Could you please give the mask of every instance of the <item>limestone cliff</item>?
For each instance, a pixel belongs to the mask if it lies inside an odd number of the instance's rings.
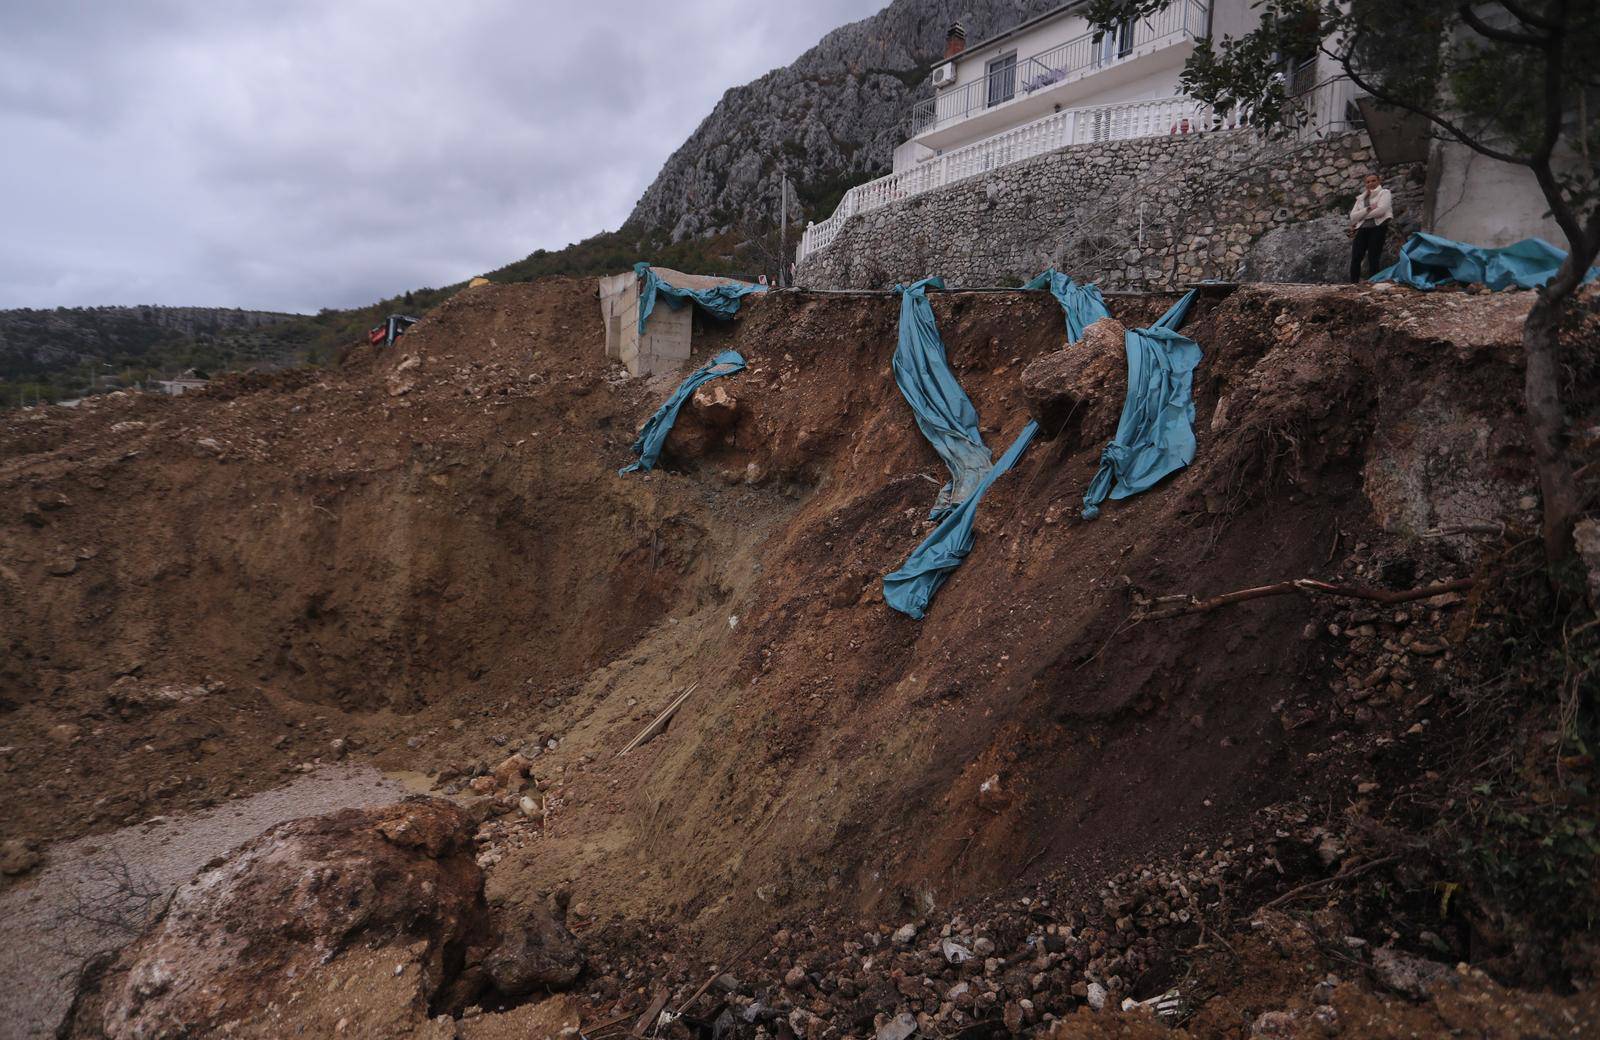
[[[949,23],[960,19],[974,43],[1060,4],[1060,0],[895,0],[876,15],[834,30],[789,66],[728,91],[687,141],[673,154],[637,204],[628,223],[634,227],[670,230],[674,240],[738,228],[745,222],[772,220],[777,203],[780,165],[786,167],[804,219],[825,218],[845,186],[888,172],[895,147],[904,139],[911,104],[933,92],[927,77],[930,65],[942,56]]]

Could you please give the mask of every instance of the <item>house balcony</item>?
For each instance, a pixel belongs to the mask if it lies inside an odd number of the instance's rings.
[[[1202,0],[1177,0],[1161,11],[1108,32],[1096,43],[1092,31],[1032,56],[993,70],[973,81],[948,88],[912,107],[911,140],[936,150],[966,143],[1073,105],[1087,98],[1152,75],[1162,69],[1180,66],[1206,31],[1208,5]]]

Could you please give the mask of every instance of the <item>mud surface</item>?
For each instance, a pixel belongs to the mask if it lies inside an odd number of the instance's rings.
[[[283,787],[231,801],[225,806],[53,845],[46,866],[26,882],[0,892],[0,1039],[15,1040],[53,1036],[70,999],[79,972],[92,956],[130,941],[175,887],[189,880],[202,865],[280,822],[346,808],[387,804],[408,793],[406,786],[371,769],[328,767],[300,777]]]

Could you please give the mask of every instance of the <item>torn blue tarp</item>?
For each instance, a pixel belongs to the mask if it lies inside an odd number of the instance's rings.
[[[1193,460],[1196,445],[1193,428],[1192,374],[1202,357],[1199,345],[1175,331],[1198,293],[1192,288],[1151,327],[1125,332],[1128,380],[1124,405],[1115,436],[1102,453],[1100,466],[1085,495],[1082,517],[1089,521],[1099,516],[1099,505],[1107,498],[1122,499],[1145,490]]]
[[[714,378],[739,372],[745,368],[745,360],[736,351],[724,351],[686,378],[644,425],[630,449],[640,457],[637,461],[619,471],[623,474],[635,471],[652,469],[684,403],[700,386]]]
[[[958,500],[900,568],[883,579],[885,602],[892,608],[920,620],[936,592],[973,549],[975,517],[980,500],[993,481],[1013,467],[1039,432],[1038,423],[1029,420],[1011,446],[993,466],[987,466],[988,450],[983,446],[984,465],[970,494]],[[900,336],[896,357],[896,376],[909,402],[913,396],[901,374],[901,352],[913,359],[927,357],[915,346],[931,342],[936,351],[940,387],[946,379],[959,403],[949,411],[971,421],[964,427],[973,443],[983,447],[976,411],[949,371],[942,344],[923,290],[928,286],[943,287],[938,279],[928,279],[903,290]],[[1050,269],[1023,287],[1029,290],[1048,289],[1063,306],[1068,342],[1076,342],[1089,324],[1109,316],[1098,288],[1074,284],[1068,277]],[[939,442],[924,424],[923,431],[938,448]],[[961,483],[952,464],[953,484]],[[921,426],[923,411],[914,405]]]
[[[1022,286],[1025,291],[1048,290],[1063,307],[1068,343],[1076,343],[1081,339],[1086,328],[1095,322],[1110,317],[1099,288],[1093,284],[1082,285],[1074,283],[1071,278],[1051,268]]]
[[[1397,263],[1372,276],[1371,282],[1393,281],[1423,290],[1451,284],[1483,284],[1495,291],[1511,288],[1537,288],[1549,281],[1567,259],[1566,252],[1541,239],[1531,238],[1500,248],[1480,247],[1417,231],[1402,247]],[[1600,279],[1600,268],[1591,268],[1584,281]]]
[[[638,262],[633,270],[640,281],[638,317],[638,330],[641,335],[659,296],[675,311],[691,301],[718,318],[727,319],[733,317],[739,309],[744,296],[766,291],[767,287],[763,285],[732,281],[708,289],[694,290],[675,287],[661,279],[647,262]]]
[[[908,286],[897,285],[895,289],[902,296],[897,345],[892,364],[896,382],[913,413],[918,426],[949,469],[951,477],[938,496],[929,519],[938,519],[970,497],[992,465],[992,455],[983,441],[978,425],[978,413],[952,373],[926,294],[927,288],[943,288],[942,279],[928,278]]]
[[[946,514],[934,530],[913,552],[902,567],[883,579],[884,600],[889,606],[915,619],[923,618],[929,603],[937,591],[970,552],[974,543],[974,524],[979,503],[993,481],[1011,469],[1038,433],[1038,424],[1030,420],[1008,450],[984,475],[968,498]]]

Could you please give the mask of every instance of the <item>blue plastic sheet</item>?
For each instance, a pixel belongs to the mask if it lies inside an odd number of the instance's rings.
[[[1512,288],[1538,288],[1548,282],[1567,259],[1567,253],[1542,239],[1531,238],[1500,248],[1479,247],[1418,231],[1402,246],[1397,263],[1372,276],[1371,282],[1391,281],[1425,290],[1452,284],[1483,284],[1496,291]],[[1591,268],[1584,281],[1600,279],[1600,268]]]
[[[952,478],[941,490],[929,518],[939,519],[971,496],[992,466],[992,455],[982,439],[977,411],[953,375],[926,294],[927,287],[943,288],[942,279],[928,278],[908,286],[896,285],[901,301],[897,348],[892,361],[895,380],[912,411],[919,428],[948,467]]]
[[[974,524],[979,503],[993,481],[1013,468],[1040,431],[1037,422],[1029,421],[1000,460],[983,470],[970,494],[959,500],[899,569],[883,578],[885,603],[917,620],[923,618],[934,595],[970,552],[974,543]],[[937,350],[937,365],[927,364],[940,374],[924,381],[939,387],[950,408],[965,423],[972,442],[982,447],[976,411],[949,371],[942,344],[924,293],[927,286],[943,287],[939,279],[928,279],[903,290],[899,345],[896,355],[896,376],[908,401],[914,400],[901,377],[900,357],[903,350],[913,359],[926,360],[933,351],[926,349],[930,342]],[[1109,315],[1097,286],[1075,285],[1070,278],[1050,269],[1025,285],[1026,290],[1049,290],[1063,306],[1068,340],[1075,343],[1088,325]],[[940,443],[924,424],[923,429],[937,449]],[[913,403],[921,426],[923,412]],[[961,486],[952,464],[953,483]],[[940,431],[954,424],[947,418]],[[986,465],[989,451],[983,448],[983,459]],[[908,373],[920,371],[907,364]]]
[[[1037,422],[1030,421],[1005,453],[987,472],[969,497],[945,515],[935,529],[913,552],[902,567],[883,579],[884,599],[889,606],[915,619],[923,618],[929,603],[938,590],[971,551],[974,543],[974,523],[979,502],[993,481],[1011,469],[1032,442],[1039,429]]]
[[[1081,339],[1086,328],[1095,322],[1110,316],[1098,286],[1092,284],[1084,285],[1075,284],[1068,276],[1050,268],[1024,285],[1024,290],[1035,291],[1048,289],[1063,307],[1068,343],[1076,343]]]
[[[737,373],[745,368],[744,358],[736,351],[724,351],[686,378],[645,424],[630,449],[640,457],[637,461],[619,471],[623,474],[640,470],[648,471],[655,466],[666,438],[670,432],[684,403],[700,386],[714,378]]]
[[[635,264],[635,274],[641,280],[638,316],[638,331],[642,336],[648,318],[653,311],[658,298],[665,300],[672,309],[677,310],[692,302],[719,318],[728,319],[737,314],[744,296],[767,291],[767,286],[741,282],[728,282],[709,289],[693,290],[676,287],[662,280],[645,261]]]
[[[1193,429],[1192,373],[1202,357],[1199,345],[1175,331],[1198,293],[1191,289],[1150,328],[1126,331],[1125,345],[1128,367],[1128,387],[1116,435],[1102,453],[1100,467],[1085,496],[1082,517],[1090,521],[1099,515],[1101,503],[1108,497],[1120,500],[1148,489],[1163,478],[1193,461],[1196,445]]]

